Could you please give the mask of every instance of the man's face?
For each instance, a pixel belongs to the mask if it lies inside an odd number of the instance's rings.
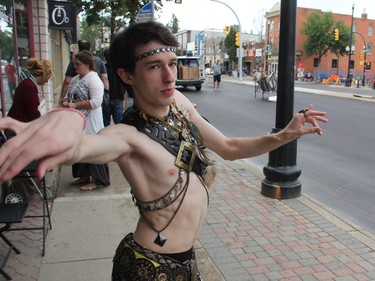
[[[135,67],[134,74],[131,74],[132,78],[131,85],[138,105],[145,104],[151,106],[169,105],[173,99],[175,88],[175,81],[177,73],[177,57],[175,53],[166,48],[170,47],[156,42],[151,42],[136,49],[136,56],[142,55],[154,50],[157,51],[137,61]]]

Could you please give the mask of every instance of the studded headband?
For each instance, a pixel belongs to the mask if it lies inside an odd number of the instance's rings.
[[[158,54],[164,52],[171,52],[176,53],[176,48],[172,47],[165,47],[161,48],[148,51],[140,55],[134,57],[135,62],[137,62],[149,56],[151,56],[155,54]]]

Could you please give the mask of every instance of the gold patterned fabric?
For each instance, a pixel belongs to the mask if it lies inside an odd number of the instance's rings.
[[[144,248],[136,243],[133,238],[133,234],[129,233],[121,242],[118,247],[113,262],[112,281],[202,281],[196,269],[196,263],[194,250],[191,251],[191,258],[182,263],[171,258],[165,255],[159,254]]]

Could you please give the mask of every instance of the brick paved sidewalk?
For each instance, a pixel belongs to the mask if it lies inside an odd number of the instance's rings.
[[[219,171],[215,186],[210,192],[210,203],[208,216],[200,237],[200,241],[208,254],[224,276],[225,280],[231,281],[268,280],[333,280],[337,281],[366,280],[375,280],[375,241],[373,236],[367,233],[334,215],[324,207],[303,196],[299,198],[280,201],[262,196],[260,192],[260,180],[247,171],[247,165],[245,161],[226,162],[218,161]]]
[[[251,172],[252,167],[245,161],[223,161],[214,157],[218,166],[218,175],[213,188],[210,191],[210,204],[208,214],[199,237],[197,253],[201,271],[205,281],[217,281],[226,280],[230,281],[297,280],[332,280],[336,281],[375,280],[375,240],[373,236],[331,212],[328,208],[302,195],[300,198],[281,201],[265,197],[260,194],[260,179]],[[41,267],[46,265],[46,258],[41,257],[42,244],[40,231],[28,232],[14,232],[7,235],[21,251],[21,255],[12,255],[5,269],[15,281],[29,281],[38,280]],[[104,194],[108,200],[108,192],[123,191],[122,183],[117,183],[124,179],[114,172],[111,176],[112,184],[107,190],[97,190],[84,197],[91,196],[98,198]],[[84,204],[78,199],[66,201],[72,204],[76,201],[81,206],[90,210],[94,205],[98,213],[106,213],[97,202],[84,199]],[[41,205],[36,195],[36,200],[31,202],[30,211],[41,211]],[[64,216],[69,210],[60,206],[62,213],[57,210],[52,210],[52,218]],[[65,225],[66,233],[52,230],[49,238],[65,235],[71,225]],[[47,245],[47,255],[64,249],[53,249],[53,243]],[[104,268],[87,267],[80,270],[93,273],[96,269],[102,272]],[[68,191],[69,199],[81,194],[72,193],[68,187],[60,186]],[[0,258],[4,253],[3,242],[0,242]],[[77,266],[81,264],[73,260],[67,266]],[[76,275],[75,281],[86,280],[83,276]],[[114,228],[118,228],[119,221],[112,221]],[[58,280],[71,281],[62,275]],[[72,179],[63,177],[61,181],[68,182]],[[113,228],[108,227],[108,232],[113,233]],[[81,232],[88,231],[83,226]],[[0,275],[0,281],[6,280]],[[62,222],[55,222],[57,227]],[[74,232],[81,231],[75,227]],[[91,279],[89,281],[106,281]]]

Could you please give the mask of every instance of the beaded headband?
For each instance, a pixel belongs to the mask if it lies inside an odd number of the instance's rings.
[[[151,56],[155,54],[158,54],[164,52],[171,52],[176,53],[176,48],[172,47],[165,47],[161,48],[148,51],[140,55],[134,57],[135,62],[137,62],[149,56]]]

